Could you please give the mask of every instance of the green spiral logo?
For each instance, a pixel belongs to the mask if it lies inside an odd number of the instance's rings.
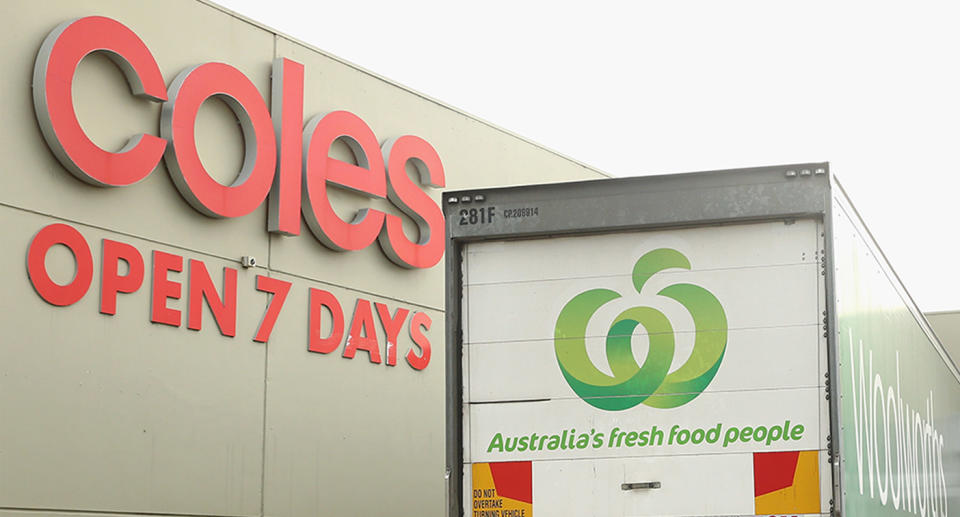
[[[696,330],[694,348],[688,360],[673,372],[669,371],[675,353],[675,340],[673,328],[665,315],[652,307],[640,306],[625,310],[613,320],[606,337],[606,352],[612,376],[598,370],[587,355],[585,336],[588,323],[595,312],[606,303],[621,297],[620,293],[607,289],[592,289],[577,295],[564,306],[557,319],[555,330],[555,351],[562,374],[575,393],[590,405],[603,410],[614,411],[629,409],[641,403],[658,408],[675,408],[690,402],[706,388],[717,373],[725,352],[727,337],[727,320],[722,305],[710,291],[692,284],[672,284],[656,294],[677,301],[691,313]],[[660,271],[673,268],[690,269],[690,263],[682,253],[674,249],[660,248],[644,254],[633,267],[632,279],[636,290],[640,294],[648,279]],[[642,366],[637,364],[631,349],[631,335],[641,324],[649,336],[649,351]]]

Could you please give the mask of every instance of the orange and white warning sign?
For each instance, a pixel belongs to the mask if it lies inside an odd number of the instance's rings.
[[[473,494],[472,517],[532,517],[532,463],[528,461],[516,462],[476,463],[472,465],[472,480]]]

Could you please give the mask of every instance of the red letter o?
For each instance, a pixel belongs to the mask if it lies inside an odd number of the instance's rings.
[[[33,239],[28,249],[27,264],[28,275],[34,288],[41,297],[50,304],[58,306],[69,306],[80,300],[87,292],[91,284],[93,272],[93,260],[89,246],[81,234],[76,229],[64,224],[56,223],[47,226],[39,231]],[[48,250],[56,244],[62,244],[70,250],[76,260],[77,266],[76,274],[70,283],[62,286],[56,283],[49,277],[45,265],[45,261]]]
[[[252,212],[263,202],[272,184],[276,159],[276,140],[272,122],[264,100],[252,82],[236,68],[222,63],[207,63],[182,71],[171,85],[170,101],[164,104],[161,119],[161,135],[170,141],[171,150],[166,153],[165,160],[172,179],[178,190],[193,208],[210,217],[239,217]],[[203,102],[213,96],[220,97],[232,110],[241,124],[245,143],[245,154],[242,168],[233,185],[225,186],[210,177],[200,160],[196,145],[195,132],[196,117]]]

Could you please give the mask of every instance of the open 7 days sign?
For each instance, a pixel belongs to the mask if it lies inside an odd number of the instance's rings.
[[[389,260],[404,268],[429,268],[439,263],[444,251],[444,220],[440,208],[423,189],[445,186],[444,170],[436,150],[424,139],[409,135],[388,139],[381,146],[370,127],[356,115],[342,110],[314,116],[304,125],[304,65],[281,57],[273,62],[270,110],[253,83],[241,71],[225,63],[205,63],[183,70],[167,88],[153,54],[133,31],[113,19],[93,16],[60,23],[44,40],[34,65],[33,104],[45,140],[62,165],[77,178],[99,187],[125,187],[147,178],[163,159],[177,190],[194,209],[209,217],[228,218],[248,215],[269,198],[267,231],[287,235],[300,235],[301,214],[318,240],[335,251],[352,251],[366,248],[376,240]],[[412,344],[404,357],[412,368],[421,370],[429,364],[431,345],[424,333],[432,325],[428,314],[400,307],[392,311],[384,304],[357,298],[348,333],[341,303],[331,292],[310,288],[308,351],[330,353],[343,345],[343,356],[351,359],[358,350],[367,352],[371,363],[397,364],[397,341],[405,325]],[[109,152],[94,144],[81,127],[73,104],[72,79],[83,57],[101,51],[123,71],[134,96],[162,103],[159,136],[146,134],[132,136],[120,152]],[[237,300],[237,269],[223,267],[223,289],[218,293],[203,262],[156,250],[152,251],[151,322],[180,327],[181,311],[167,305],[187,290],[187,328],[200,330],[204,303],[208,305],[223,336],[236,336]],[[27,268],[32,285],[42,299],[56,306],[72,305],[85,296],[92,282],[94,263],[88,242],[74,227],[58,223],[41,229],[28,247]],[[195,121],[201,106],[209,98],[219,98],[229,106],[241,125],[245,146],[243,165],[233,185],[222,185],[210,176],[201,162],[196,144]],[[130,244],[102,239],[100,313],[115,315],[117,294],[136,292],[144,282],[144,255]],[[351,222],[341,219],[330,205],[328,187],[346,188],[372,198],[386,198],[417,225],[420,239],[413,241],[404,235],[402,218],[373,209],[359,210]],[[267,342],[292,283],[258,274],[255,289],[273,295],[253,341]],[[45,268],[46,253],[55,245],[67,246],[78,265],[75,277],[66,285],[55,284]],[[338,139],[348,144],[357,165],[329,157],[330,146]],[[374,308],[386,334],[384,359],[376,331]],[[330,314],[329,333],[321,335],[321,318]],[[419,185],[405,172],[409,164],[417,170]],[[186,283],[169,277],[186,271]],[[126,264],[126,275],[121,275],[121,262]]]

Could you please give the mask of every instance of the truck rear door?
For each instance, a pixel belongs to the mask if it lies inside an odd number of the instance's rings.
[[[462,247],[461,267],[463,515],[476,517],[587,516],[682,516],[819,515],[828,513],[832,481],[828,465],[829,403],[825,398],[826,353],[822,223],[811,218],[737,224],[531,239],[469,242]]]

